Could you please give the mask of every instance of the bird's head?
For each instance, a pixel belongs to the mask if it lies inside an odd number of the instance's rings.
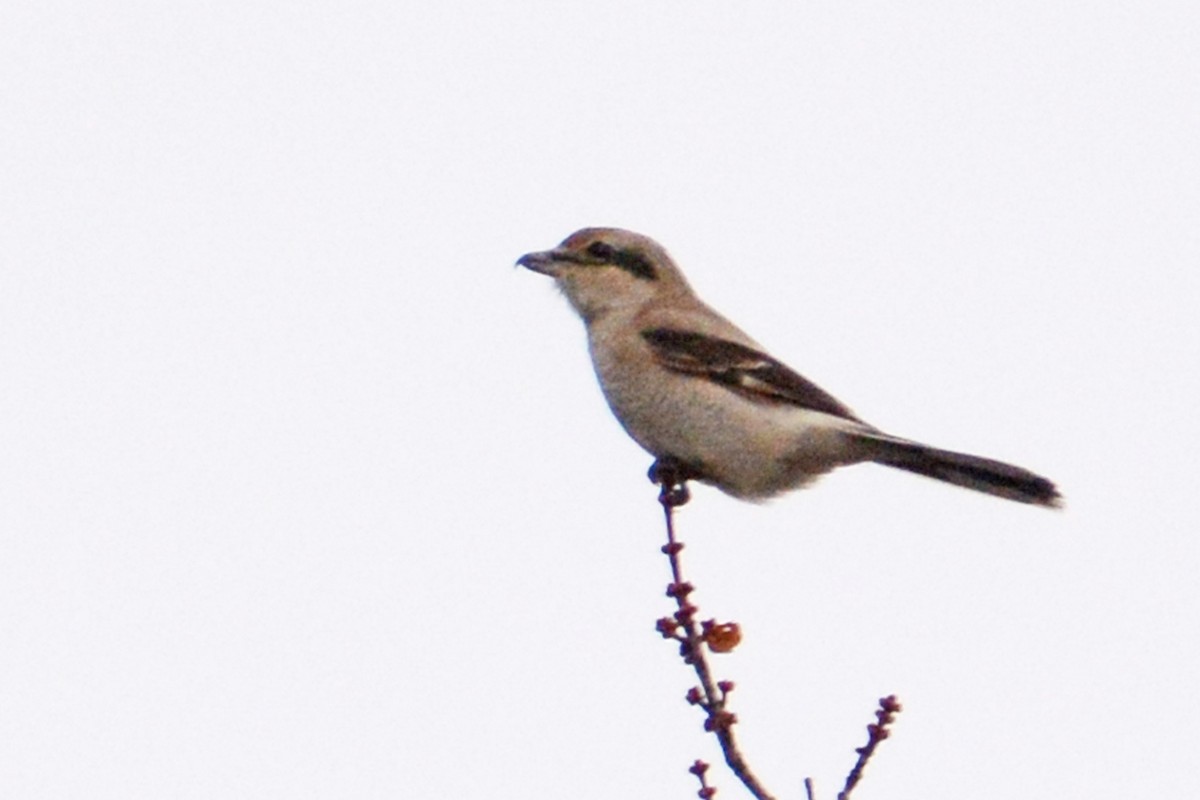
[[[664,248],[649,237],[626,230],[611,228],[584,228],[572,234],[554,249],[526,254],[517,260],[517,264],[552,277],[576,310],[588,322],[616,308],[639,308],[652,301],[679,294],[691,295],[690,287]]]

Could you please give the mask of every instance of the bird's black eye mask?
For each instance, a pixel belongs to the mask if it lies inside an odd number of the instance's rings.
[[[598,261],[615,266],[630,273],[636,278],[653,281],[657,279],[656,271],[653,265],[640,253],[619,249],[599,240],[589,245],[586,250],[587,255]]]

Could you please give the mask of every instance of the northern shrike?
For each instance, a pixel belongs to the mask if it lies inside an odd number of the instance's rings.
[[[939,449],[887,434],[860,420],[848,407],[768,354],[753,339],[698,298],[664,248],[646,236],[619,229],[586,228],[573,233],[555,249],[523,255],[516,263],[551,277],[584,321],[595,371],[610,408],[631,437],[662,463],[671,463],[684,478],[695,478],[740,499],[760,500],[801,487],[836,467],[870,461],[1021,502],[1058,507],[1061,497],[1053,482],[1025,469],[993,460]]]

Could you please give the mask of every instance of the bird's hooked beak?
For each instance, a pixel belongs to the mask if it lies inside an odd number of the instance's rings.
[[[556,278],[559,270],[564,263],[576,260],[571,252],[560,249],[528,253],[522,256],[516,261],[517,265],[523,266],[533,271]]]

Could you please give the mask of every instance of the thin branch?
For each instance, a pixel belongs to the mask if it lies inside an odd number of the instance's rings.
[[[679,642],[681,658],[695,670],[700,685],[689,690],[686,697],[689,703],[700,706],[706,713],[704,728],[716,736],[728,766],[757,800],[774,800],[748,766],[736,742],[732,728],[738,718],[726,708],[729,693],[735,688],[731,681],[715,681],[706,658],[706,651],[728,652],[741,640],[737,623],[718,624],[714,619],[696,623],[698,608],[688,600],[695,587],[684,580],[679,555],[685,545],[676,539],[674,528],[674,509],[687,503],[691,497],[686,482],[690,476],[685,466],[669,459],[660,459],[650,468],[650,480],[660,486],[659,501],[664,511],[668,542],[661,549],[668,557],[673,577],[665,593],[676,601],[677,609],[673,615],[659,619],[656,628],[663,637]],[[850,800],[851,793],[861,779],[864,769],[880,743],[890,735],[889,726],[902,708],[896,697],[892,695],[879,699],[879,708],[875,713],[877,722],[867,726],[868,740],[866,745],[856,749],[858,759],[848,776],[837,800]],[[717,790],[707,783],[708,764],[697,760],[689,770],[699,779],[701,786],[698,796],[704,800],[711,799]],[[812,778],[805,778],[804,784],[808,800],[814,800],[815,794]]]
[[[689,769],[692,774],[696,775],[700,783],[701,788],[696,795],[703,800],[710,800],[716,793],[716,788],[708,785],[706,775],[709,765],[701,760],[696,760]]]
[[[705,730],[714,733],[720,745],[727,765],[757,800],[775,800],[750,769],[738,747],[732,729],[737,720],[735,715],[726,710],[728,695],[735,687],[731,681],[714,681],[704,651],[714,646],[713,641],[725,642],[732,638],[735,644],[738,636],[736,625],[717,625],[714,620],[697,625],[695,617],[698,609],[687,600],[694,587],[683,579],[679,555],[684,545],[676,540],[673,522],[673,510],[689,501],[690,493],[686,485],[687,473],[680,465],[660,459],[650,470],[650,479],[661,486],[659,501],[663,506],[667,532],[667,543],[661,549],[669,558],[673,581],[667,588],[667,595],[676,601],[677,609],[673,616],[658,620],[658,631],[666,638],[672,638],[680,642],[680,654],[685,662],[693,667],[701,685],[688,691],[687,700],[706,711]],[[729,645],[715,645],[725,650]]]
[[[867,726],[869,736],[867,745],[856,750],[859,756],[857,761],[847,778],[843,789],[838,796],[838,800],[849,800],[852,791],[860,780],[865,766],[874,753],[879,743],[888,737],[890,732],[887,726],[894,721],[895,714],[901,711],[902,707],[895,695],[890,695],[879,700],[879,709],[875,713],[878,722]]]

